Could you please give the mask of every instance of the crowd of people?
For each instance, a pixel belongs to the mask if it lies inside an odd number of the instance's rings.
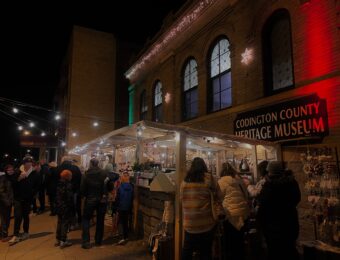
[[[29,238],[30,214],[40,214],[46,211],[45,197],[48,196],[50,216],[57,216],[56,240],[55,245],[62,249],[73,244],[67,239],[68,232],[80,228],[82,229],[82,248],[91,249],[90,238],[90,226],[95,215],[96,217],[95,246],[100,246],[103,240],[104,230],[104,220],[108,208],[110,208],[114,232],[117,236],[121,235],[121,240],[117,243],[123,245],[128,240],[129,218],[132,211],[133,199],[133,185],[128,172],[124,170],[121,176],[116,171],[115,164],[109,162],[103,170],[99,166],[99,161],[95,158],[91,159],[89,168],[85,173],[81,172],[75,161],[65,157],[59,167],[54,161],[47,164],[45,160],[36,161],[30,156],[25,156],[20,167],[9,164],[0,169],[0,212],[1,222],[0,237],[1,241],[13,245]],[[9,232],[12,211],[14,215],[13,236]],[[118,232],[119,223],[122,228],[122,232]],[[24,232],[21,232],[21,225]],[[39,203],[37,207],[37,199]]]
[[[301,198],[299,186],[291,171],[286,169],[281,161],[263,161],[258,166],[260,180],[254,185],[250,185],[249,181],[242,178],[239,172],[229,163],[224,163],[221,171],[219,180],[217,182],[209,172],[203,158],[196,157],[193,161],[181,186],[181,198],[183,214],[184,242],[182,250],[182,259],[187,260],[193,259],[193,255],[199,255],[199,259],[209,260],[213,258],[213,243],[216,239],[217,230],[223,233],[217,239],[220,246],[218,259],[239,260],[246,260],[245,235],[249,230],[249,222],[252,217],[255,221],[257,246],[262,248],[262,254],[255,255],[256,248],[253,253],[252,259],[286,260],[298,260],[299,256],[296,246],[296,242],[299,232],[299,226],[297,210],[297,206]],[[217,210],[220,206],[223,210]]]
[[[284,168],[283,162],[277,161],[263,161],[258,166],[259,179],[256,185],[250,185],[230,163],[224,163],[218,180],[210,174],[203,159],[196,157],[193,161],[180,187],[180,200],[182,204],[184,239],[182,251],[182,260],[192,259],[195,254],[205,260],[213,259],[213,243],[216,239],[216,232],[223,232],[218,242],[222,243],[219,253],[220,259],[237,260],[245,260],[245,235],[249,230],[249,221],[251,217],[255,220],[258,247],[265,245],[265,252],[260,259],[265,256],[270,260],[288,259],[293,260],[299,259],[296,245],[299,229],[297,206],[301,198],[299,187],[291,171]],[[115,164],[109,162],[104,169],[99,167],[99,161],[95,158],[91,159],[88,170],[83,174],[71,159],[65,158],[59,166],[54,162],[48,164],[43,160],[35,162],[31,156],[26,156],[17,170],[13,165],[6,165],[0,172],[0,192],[1,240],[12,245],[29,238],[30,213],[39,214],[46,211],[45,198],[47,194],[49,202],[50,216],[57,216],[56,241],[54,245],[63,248],[73,245],[67,238],[68,232],[78,228],[82,228],[82,248],[87,249],[91,248],[90,237],[90,228],[94,214],[96,216],[95,246],[100,246],[103,241],[105,216],[110,212],[112,219],[112,232],[122,237],[118,244],[125,244],[129,234],[129,221],[132,211],[134,189],[128,170],[118,173]],[[9,235],[12,208],[14,211],[13,236]]]

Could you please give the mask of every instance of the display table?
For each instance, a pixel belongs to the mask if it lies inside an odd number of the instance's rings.
[[[334,247],[326,244],[320,241],[302,241],[301,243],[303,247],[304,256],[303,260],[339,260],[340,258],[340,248],[338,247]]]

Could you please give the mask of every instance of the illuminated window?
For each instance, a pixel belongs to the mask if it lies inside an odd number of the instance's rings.
[[[154,87],[153,106],[153,120],[157,122],[162,122],[162,85],[160,81],[157,81]]]
[[[140,96],[140,120],[146,120],[147,113],[148,107],[147,108],[146,92],[144,89]]]
[[[183,97],[184,104],[183,115],[183,119],[186,120],[196,117],[197,117],[198,113],[198,85],[197,68],[197,64],[195,60],[194,59],[190,59],[186,64],[183,77],[183,92],[184,90]]]
[[[277,11],[269,18],[264,27],[263,34],[264,74],[264,81],[266,94],[269,95],[286,89],[294,86],[293,65],[292,53],[291,34],[290,19],[288,11],[282,9]]]
[[[230,52],[229,48],[230,46],[229,41],[225,38],[221,38],[214,46],[211,53],[210,60],[210,85],[208,89],[208,108],[210,112],[217,111],[228,107],[232,105],[232,99],[231,72],[231,67]]]

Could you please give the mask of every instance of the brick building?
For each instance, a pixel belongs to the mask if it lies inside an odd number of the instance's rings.
[[[331,150],[334,162],[340,147],[340,49],[339,9],[340,1],[322,0],[195,0],[187,2],[173,17],[168,17],[167,22],[150,44],[146,46],[136,61],[125,74],[130,81],[129,93],[130,97],[129,123],[145,119],[172,124],[180,124],[195,128],[215,131],[280,142],[282,146],[282,158],[295,172],[302,191],[305,181],[305,175],[302,168],[301,153],[324,153]],[[300,205],[301,239],[313,239],[312,223],[306,217],[308,209],[305,195]]]
[[[131,44],[126,43],[118,39],[111,33],[97,31],[83,27],[75,26],[73,29],[67,54],[63,63],[60,82],[55,96],[56,110],[61,112],[61,121],[59,131],[59,138],[66,143],[66,150],[77,146],[122,126],[127,125],[128,115],[128,89],[127,91],[128,82],[122,73],[127,69],[131,54],[136,47]]]

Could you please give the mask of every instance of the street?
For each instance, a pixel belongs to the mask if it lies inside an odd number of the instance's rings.
[[[141,240],[133,241],[129,241],[125,246],[113,245],[117,240],[109,237],[110,235],[109,227],[105,226],[105,231],[103,245],[100,247],[93,247],[87,250],[81,248],[81,231],[78,230],[68,233],[68,238],[73,244],[72,246],[62,249],[54,246],[57,217],[50,217],[48,211],[43,214],[30,217],[30,238],[15,245],[11,246],[4,242],[0,242],[0,260],[7,260],[24,259],[26,260],[37,259],[41,260],[46,259],[52,260],[69,259],[67,260],[76,259],[96,259],[100,260],[109,259],[142,259],[151,259],[151,255],[147,252],[146,243]],[[91,244],[95,233],[94,226],[91,229]],[[13,230],[14,219],[11,220],[10,234]]]

